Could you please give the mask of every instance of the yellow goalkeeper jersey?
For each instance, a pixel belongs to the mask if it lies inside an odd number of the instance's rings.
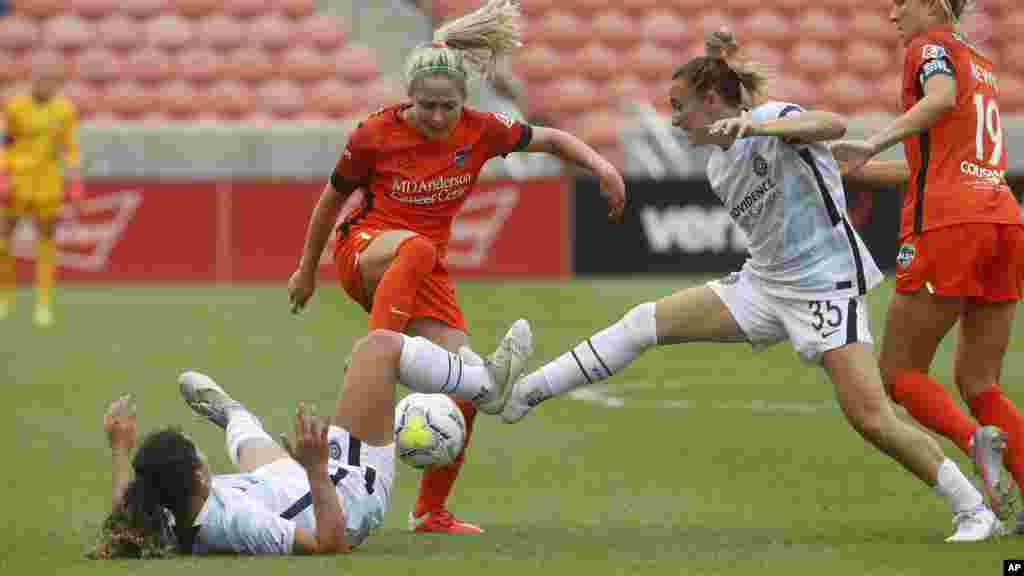
[[[30,95],[18,95],[10,98],[4,106],[5,132],[6,144],[0,166],[13,175],[30,171],[60,171],[63,167],[77,168],[80,163],[77,129],[78,125],[77,109],[69,99],[59,94],[44,102],[38,102]]]

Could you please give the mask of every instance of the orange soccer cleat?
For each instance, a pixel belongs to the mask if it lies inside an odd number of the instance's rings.
[[[427,533],[468,534],[479,534],[485,531],[481,528],[472,524],[463,522],[454,517],[447,509],[442,508],[427,513],[418,517],[411,513],[409,515],[409,527],[412,532]]]

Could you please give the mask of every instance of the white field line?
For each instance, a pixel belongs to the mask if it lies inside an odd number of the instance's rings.
[[[616,386],[599,385],[589,386],[572,391],[568,396],[572,399],[611,408],[650,408],[676,410],[737,410],[762,414],[811,415],[841,412],[837,401],[804,402],[798,401],[780,401],[756,399],[737,401],[697,401],[679,398],[675,399],[642,399],[629,397],[630,390],[656,388],[647,382],[634,382]]]

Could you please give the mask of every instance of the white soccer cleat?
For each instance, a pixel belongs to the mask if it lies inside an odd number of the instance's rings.
[[[548,398],[544,393],[539,390],[527,393],[524,388],[527,378],[521,378],[515,384],[507,400],[501,415],[503,421],[510,424],[518,422],[526,416],[530,410]]]
[[[988,497],[991,510],[1002,520],[1008,520],[1012,514],[1011,487],[1010,478],[1004,468],[1004,454],[1007,444],[1006,434],[998,428],[993,426],[983,426],[978,428],[972,438],[970,452],[985,495]]]
[[[34,322],[37,327],[49,327],[53,325],[54,321],[54,316],[51,306],[37,305],[34,316]]]
[[[231,409],[245,409],[240,403],[229,396],[213,379],[206,375],[195,371],[186,371],[180,375],[178,380],[181,395],[188,406],[198,415],[207,419],[212,423],[222,428],[226,428],[229,419],[228,414]]]
[[[974,542],[981,541],[1001,535],[1002,531],[1002,524],[993,512],[986,505],[980,505],[972,510],[960,512],[954,515],[953,522],[955,529],[954,534],[945,540],[947,542]]]
[[[524,319],[519,319],[513,323],[495,351],[485,359],[485,363],[493,381],[494,386],[477,404],[477,408],[485,413],[495,415],[502,412],[509,394],[513,388],[513,384],[523,371],[532,352],[532,333],[528,322]]]

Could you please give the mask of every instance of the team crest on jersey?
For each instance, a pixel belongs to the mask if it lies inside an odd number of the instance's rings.
[[[900,246],[896,260],[899,267],[904,270],[908,268],[911,264],[916,255],[916,250],[913,244],[905,243]]]
[[[471,147],[466,147],[456,151],[454,158],[454,163],[456,167],[462,168],[465,166],[465,162],[467,158],[471,152]]]
[[[493,113],[494,117],[507,127],[511,128],[515,125],[515,120],[508,116],[502,113]]]
[[[767,175],[769,167],[766,159],[758,153],[755,153],[753,157],[753,169],[755,174],[760,177],[764,177]]]
[[[933,44],[927,44],[922,49],[922,60],[926,60],[946,58],[947,54],[945,48],[941,46]]]
[[[341,460],[341,448],[339,443],[335,440],[331,440],[328,444],[329,452],[329,458],[335,460]]]

